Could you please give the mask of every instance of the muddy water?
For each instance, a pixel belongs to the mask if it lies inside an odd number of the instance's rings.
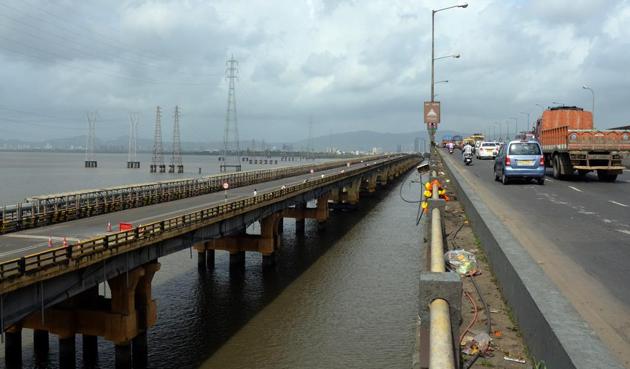
[[[307,220],[305,236],[295,236],[294,221],[287,219],[276,266],[263,270],[260,256],[248,253],[245,268],[229,268],[228,254],[217,252],[214,270],[198,270],[196,257],[187,250],[161,259],[162,269],[156,276],[153,295],[158,301],[158,323],[149,332],[149,367],[154,368],[394,368],[410,366],[414,337],[414,319],[416,315],[420,252],[420,230],[415,224],[416,207],[400,200],[397,185],[371,198],[362,199],[359,210],[333,213],[324,230],[318,229],[317,224]],[[51,336],[51,351],[48,361],[36,364],[32,358],[32,340],[24,333],[24,368],[57,368],[57,350],[56,338]],[[113,368],[113,345],[99,338],[99,368]],[[77,337],[77,363],[81,367],[81,339]]]

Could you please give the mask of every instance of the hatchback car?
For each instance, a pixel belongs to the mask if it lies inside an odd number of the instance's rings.
[[[495,180],[500,180],[503,184],[507,184],[511,178],[522,178],[528,180],[535,179],[539,185],[544,185],[545,179],[545,167],[544,156],[538,141],[511,141],[506,144],[502,145],[495,160],[494,167],[494,172]]]
[[[482,142],[479,147],[479,148],[476,153],[477,159],[486,159],[490,158],[492,159],[496,157],[498,153],[498,146],[499,146],[497,142]]]

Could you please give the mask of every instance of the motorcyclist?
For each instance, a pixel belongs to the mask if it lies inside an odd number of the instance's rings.
[[[451,152],[454,150],[454,143],[452,142],[448,142],[447,145],[448,151]]]
[[[463,157],[461,158],[465,159],[467,155],[471,156],[472,158],[473,152],[473,147],[469,144],[471,143],[466,143],[462,150],[463,152]]]

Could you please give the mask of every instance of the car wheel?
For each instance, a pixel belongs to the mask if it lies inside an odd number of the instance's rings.
[[[501,181],[503,185],[507,185],[509,183],[509,179],[508,178],[505,174],[504,172],[501,178]]]
[[[544,177],[537,179],[538,186],[539,185],[544,185],[545,183],[545,178]]]

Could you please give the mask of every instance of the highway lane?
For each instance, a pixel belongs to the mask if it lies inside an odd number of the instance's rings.
[[[494,180],[492,160],[474,160],[472,166],[464,167],[459,154],[446,157],[459,171],[539,264],[574,305],[578,311],[626,366],[630,367],[630,316],[630,289],[627,282],[630,271],[630,172],[625,171],[615,183],[598,182],[595,176],[589,174],[584,181],[575,178],[567,181],[553,179],[548,169],[545,186],[520,181],[505,185]]]
[[[225,201],[225,191],[193,197],[111,213],[76,220],[28,230],[0,235],[0,261],[11,259],[30,254],[47,249],[49,236],[53,238],[53,247],[61,247],[65,236],[69,244],[85,239],[106,234],[108,221],[116,232],[119,222],[129,222],[135,225],[151,223],[158,220],[172,217],[219,204]],[[227,201],[231,201],[252,196],[255,188],[259,194],[279,189],[283,185],[288,186],[294,184],[301,183],[305,180],[318,178],[322,175],[329,175],[344,170],[348,172],[362,168],[367,164],[373,165],[385,160],[381,160],[355,164],[349,167],[343,167],[287,178],[227,190]]]

